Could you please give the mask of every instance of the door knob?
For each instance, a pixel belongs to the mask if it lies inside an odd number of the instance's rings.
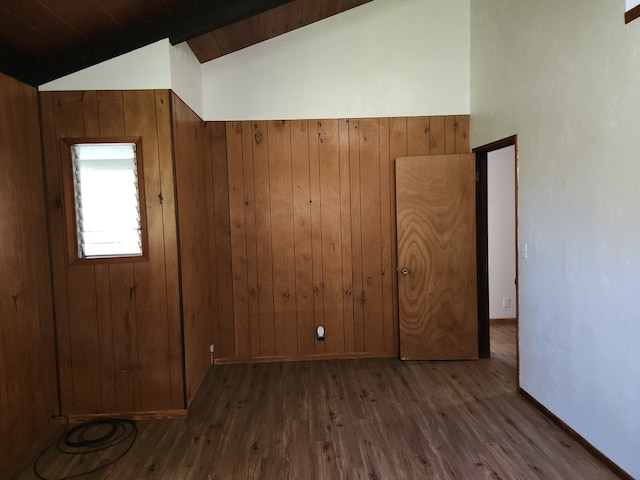
[[[409,272],[408,268],[404,267],[401,270],[401,274],[403,275],[407,275]]]

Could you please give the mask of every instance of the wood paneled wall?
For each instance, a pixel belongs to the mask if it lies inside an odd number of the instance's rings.
[[[37,90],[0,73],[0,402],[0,477],[4,478],[3,473],[49,430],[51,415],[57,412],[58,408],[49,257],[43,187],[44,183],[40,150]]]
[[[206,122],[209,139],[209,155],[212,168],[215,220],[215,242],[216,278],[211,277],[210,282],[216,285],[218,297],[217,310],[218,321],[214,329],[215,343],[215,358],[233,358],[234,349],[233,293],[231,255],[231,246],[229,196],[226,132],[226,122]]]
[[[41,97],[41,113],[52,265],[62,413],[72,415],[109,413],[182,411],[185,407],[181,335],[173,163],[169,91],[86,91],[82,92],[42,92]],[[62,137],[124,136],[142,136],[147,222],[149,241],[149,261],[90,265],[70,265],[67,259],[60,167],[64,151],[61,147]]]
[[[235,362],[323,357],[366,356],[390,356],[398,353],[395,199],[393,160],[401,156],[470,152],[468,133],[469,116],[457,116],[323,120],[229,122],[225,124],[226,135],[212,138],[212,149],[226,150],[230,231],[231,266],[230,279],[232,290],[224,309],[228,314],[219,316],[218,335],[220,345],[217,362]],[[325,326],[325,342],[317,342],[315,331],[317,325]],[[219,153],[212,158],[220,176],[225,173]],[[214,174],[217,189],[222,189],[221,178]]]
[[[210,366],[211,358],[209,346],[216,341],[215,333],[218,321],[218,301],[216,249],[216,219],[214,208],[213,172],[210,151],[209,128],[177,95],[172,94],[173,139],[178,218],[178,228],[183,326],[187,399],[189,405]]]
[[[215,342],[217,363],[333,357],[397,355],[398,347],[396,255],[393,160],[398,156],[469,152],[468,116],[240,122],[202,122],[179,98],[164,91],[43,92],[40,97],[44,174],[41,165],[36,91],[0,74],[0,289],[0,426],[3,433],[0,454],[0,473],[49,427],[50,416],[57,410],[54,336],[57,340],[61,413],[78,416],[106,413],[143,413],[155,415],[183,412],[209,369],[209,344]],[[67,257],[60,163],[63,159],[62,137],[142,136],[149,250],[148,262],[70,266]],[[325,326],[326,341],[316,342],[315,327]],[[45,229],[48,221],[52,275]]]

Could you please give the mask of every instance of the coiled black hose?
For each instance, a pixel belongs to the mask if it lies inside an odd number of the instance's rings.
[[[128,453],[136,439],[137,433],[137,428],[134,421],[126,419],[102,418],[79,424],[69,429],[68,421],[63,433],[55,443],[59,453],[65,455],[89,455],[109,449],[114,449],[119,446],[120,451],[106,463],[100,463],[94,467],[91,461],[82,461],[82,465],[91,465],[88,470],[68,475],[64,477],[54,479],[45,476],[41,469],[41,461],[47,453],[51,451],[53,443],[43,450],[34,463],[33,470],[38,479],[45,480],[67,480],[96,472],[113,464]]]

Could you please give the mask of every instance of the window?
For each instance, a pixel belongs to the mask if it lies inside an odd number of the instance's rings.
[[[65,139],[69,152],[64,162],[65,206],[70,262],[124,258],[130,261],[136,258],[146,258],[146,237],[141,145],[140,138],[92,139]]]

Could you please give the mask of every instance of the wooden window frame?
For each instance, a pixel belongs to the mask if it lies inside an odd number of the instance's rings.
[[[140,262],[149,261],[149,255],[148,230],[146,212],[146,197],[145,193],[142,145],[142,137],[121,136],[123,137],[75,137],[62,139],[61,166],[61,171],[63,191],[63,209],[64,215],[68,262],[69,265],[90,265]],[[138,196],[140,219],[142,255],[129,255],[97,257],[86,258],[81,256],[77,236],[77,224],[74,183],[72,146],[79,144],[108,144],[111,143],[132,143],[136,145],[136,161]]]

